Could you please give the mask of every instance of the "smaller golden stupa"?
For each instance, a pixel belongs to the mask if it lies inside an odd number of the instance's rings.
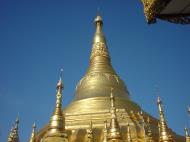
[[[8,142],[20,142],[19,137],[18,129],[19,127],[19,119],[18,116],[15,122],[15,126],[12,127],[8,137]]]
[[[35,140],[36,134],[36,125],[35,122],[32,126],[32,131],[31,136],[29,140],[29,142],[36,142],[36,138]]]
[[[56,105],[55,110],[50,120],[47,133],[45,135],[43,138],[43,142],[68,142],[67,133],[66,135],[65,128],[65,121],[64,116],[62,112],[62,93],[63,85],[61,77],[60,76],[60,80],[58,82],[57,86]]]

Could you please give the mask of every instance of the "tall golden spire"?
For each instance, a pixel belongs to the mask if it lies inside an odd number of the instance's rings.
[[[67,138],[67,136],[65,130],[65,119],[62,113],[62,95],[63,85],[62,80],[60,75],[60,78],[57,84],[57,88],[56,101],[56,106],[54,112],[51,117],[49,124],[49,128],[47,134],[46,133],[45,138],[43,142],[51,142],[55,141],[64,142],[68,141]],[[61,73],[62,75],[62,71],[61,69]]]
[[[132,142],[131,133],[130,126],[128,122],[127,124],[127,142]]]
[[[165,120],[164,113],[161,100],[160,97],[158,97],[157,102],[159,112],[160,118],[159,124],[160,128],[159,127],[160,131],[160,133],[159,136],[160,134],[159,141],[160,142],[173,142],[173,139],[170,133]]]
[[[112,74],[116,74],[112,67],[110,62],[110,58],[107,46],[106,39],[104,35],[102,30],[103,24],[102,17],[99,15],[98,14],[94,21],[96,27],[96,31],[93,38],[92,49],[90,59],[90,66],[87,72],[87,74],[91,74],[101,72],[107,72]]]
[[[185,132],[186,142],[190,142],[190,137],[188,128],[185,128]]]
[[[105,119],[104,124],[103,137],[103,142],[108,142],[108,134],[107,121]]]
[[[147,122],[147,130],[148,128],[147,133],[147,142],[154,142],[152,132],[150,125],[150,119],[148,115]]]
[[[87,142],[94,142],[93,131],[92,121],[91,120],[89,129],[87,129]]]
[[[108,138],[109,141],[120,141],[122,140],[121,135],[120,128],[117,118],[116,111],[115,102],[115,98],[113,94],[113,88],[111,88],[111,92],[110,97],[111,106],[110,110],[111,116],[110,128]]]
[[[100,15],[97,15],[97,16],[94,21],[94,22],[96,26],[96,30],[93,40],[93,46],[91,56],[90,58],[92,59],[97,56],[103,56],[107,58],[109,58],[109,53],[108,53],[106,40],[102,30],[103,24],[103,23],[102,19]]]
[[[29,140],[29,142],[36,142],[35,138],[36,132],[35,133],[36,125],[34,122],[32,126],[32,131],[31,136]]]

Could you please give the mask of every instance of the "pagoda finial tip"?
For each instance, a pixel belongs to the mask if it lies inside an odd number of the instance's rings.
[[[32,126],[33,129],[36,129],[36,123],[34,122]]]
[[[57,84],[57,89],[62,89],[63,87],[62,77],[63,75],[63,69],[61,67],[60,72],[60,78]]]
[[[188,106],[187,112],[190,114],[190,106]]]
[[[185,136],[188,137],[189,137],[189,131],[187,127],[184,128],[185,132]]]
[[[100,23],[101,26],[103,23],[102,17],[100,16],[100,12],[97,12],[97,15],[95,19],[94,18],[94,22],[95,24]]]
[[[159,96],[158,95],[157,102],[159,104],[161,104],[161,100]]]
[[[60,71],[60,80],[62,80],[63,72],[63,68],[61,68]]]

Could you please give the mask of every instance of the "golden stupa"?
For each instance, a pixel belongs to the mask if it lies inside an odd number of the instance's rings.
[[[177,135],[167,125],[164,114],[163,106],[160,98],[157,99],[158,111],[161,119],[158,120],[142,110],[141,107],[130,99],[128,90],[125,84],[114,70],[111,64],[111,59],[109,55],[108,48],[105,37],[102,30],[103,24],[102,18],[98,15],[95,19],[96,30],[93,38],[92,49],[90,57],[90,64],[83,78],[79,82],[76,87],[75,96],[72,102],[62,111],[62,105],[61,101],[62,97],[62,91],[63,85],[61,79],[59,81],[57,87],[57,98],[55,110],[48,124],[38,132],[32,131],[31,140],[33,142],[109,142],[179,142],[185,142],[185,137]],[[189,135],[186,128],[186,139],[189,139]]]
[[[76,87],[75,96],[72,102],[64,109],[63,113],[65,117],[65,127],[68,137],[68,141],[79,142],[83,142],[90,141],[88,138],[89,133],[88,132],[91,123],[93,133],[91,137],[93,137],[91,141],[98,142],[109,141],[128,141],[137,142],[152,141],[169,142],[174,141],[181,142],[185,141],[185,138],[176,134],[169,129],[166,123],[164,116],[163,108],[160,99],[158,99],[158,105],[160,116],[160,121],[150,115],[142,110],[139,105],[130,100],[128,90],[126,86],[114,70],[111,64],[111,59],[109,55],[108,48],[105,37],[102,31],[103,23],[102,18],[98,15],[95,20],[96,31],[93,38],[92,49],[90,57],[90,64],[83,78],[79,82]],[[37,142],[41,142],[48,130],[48,124],[36,134],[36,138]],[[110,100],[110,93],[114,95],[114,104],[113,106]],[[114,133],[117,133],[114,140],[111,138]],[[107,133],[107,138],[105,138],[105,130]],[[113,129],[113,134],[110,134],[112,130]],[[111,128],[113,127],[117,127],[119,128]],[[105,121],[107,122],[105,126]],[[109,90],[112,88],[112,91]]]

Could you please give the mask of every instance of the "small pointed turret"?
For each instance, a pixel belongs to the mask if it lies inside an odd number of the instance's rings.
[[[87,129],[87,142],[94,142],[93,133],[93,129],[92,122],[91,120],[89,129]]]
[[[13,127],[12,127],[8,136],[8,142],[13,142]]]
[[[107,125],[107,121],[104,121],[104,125],[103,136],[103,142],[108,142],[108,137],[107,139],[108,135],[108,130]]]
[[[15,122],[15,126],[12,128],[11,129],[11,130],[8,137],[8,142],[19,142],[20,140],[19,139],[19,135],[18,131],[19,127],[19,118],[18,116]]]
[[[29,140],[29,142],[36,142],[35,137],[36,133],[35,128],[36,130],[36,124],[34,122],[32,126],[32,131],[31,136]]]
[[[164,113],[161,100],[160,97],[158,97],[157,102],[159,112],[160,118],[159,124],[160,128],[159,127],[160,131],[160,133],[159,136],[160,134],[159,141],[160,142],[173,142],[173,139],[170,133],[165,120]]]
[[[127,124],[127,142],[132,142],[131,133],[130,126],[128,122]]]
[[[64,123],[63,125],[64,120],[62,112],[62,94],[63,84],[61,78],[60,79],[57,84],[57,90],[56,101],[56,105],[55,110],[50,120],[50,131],[54,132],[58,131],[62,131],[66,128],[64,128]]]
[[[188,128],[185,128],[185,134],[186,142],[190,142],[190,137]]]
[[[109,133],[108,138],[109,141],[120,141],[122,140],[121,135],[120,128],[117,118],[116,111],[115,102],[115,98],[113,94],[113,88],[111,88],[110,100],[111,104],[110,112],[111,114],[111,120]]]
[[[49,124],[49,128],[47,134],[46,134],[43,142],[51,142],[56,141],[63,142],[67,142],[68,140],[67,141],[67,136],[65,130],[65,119],[62,113],[62,95],[63,85],[62,80],[60,75],[60,78],[57,84],[57,88],[56,101],[56,105],[55,110],[51,117]],[[62,71],[61,69],[61,73],[62,75]]]
[[[14,140],[15,142],[19,142],[20,141],[19,138],[19,132],[18,134],[19,126],[19,118],[18,116],[15,123],[15,127],[13,133],[14,131]]]
[[[147,142],[154,142],[152,132],[150,125],[150,119],[148,115],[147,122],[147,130],[148,128],[147,133]]]

